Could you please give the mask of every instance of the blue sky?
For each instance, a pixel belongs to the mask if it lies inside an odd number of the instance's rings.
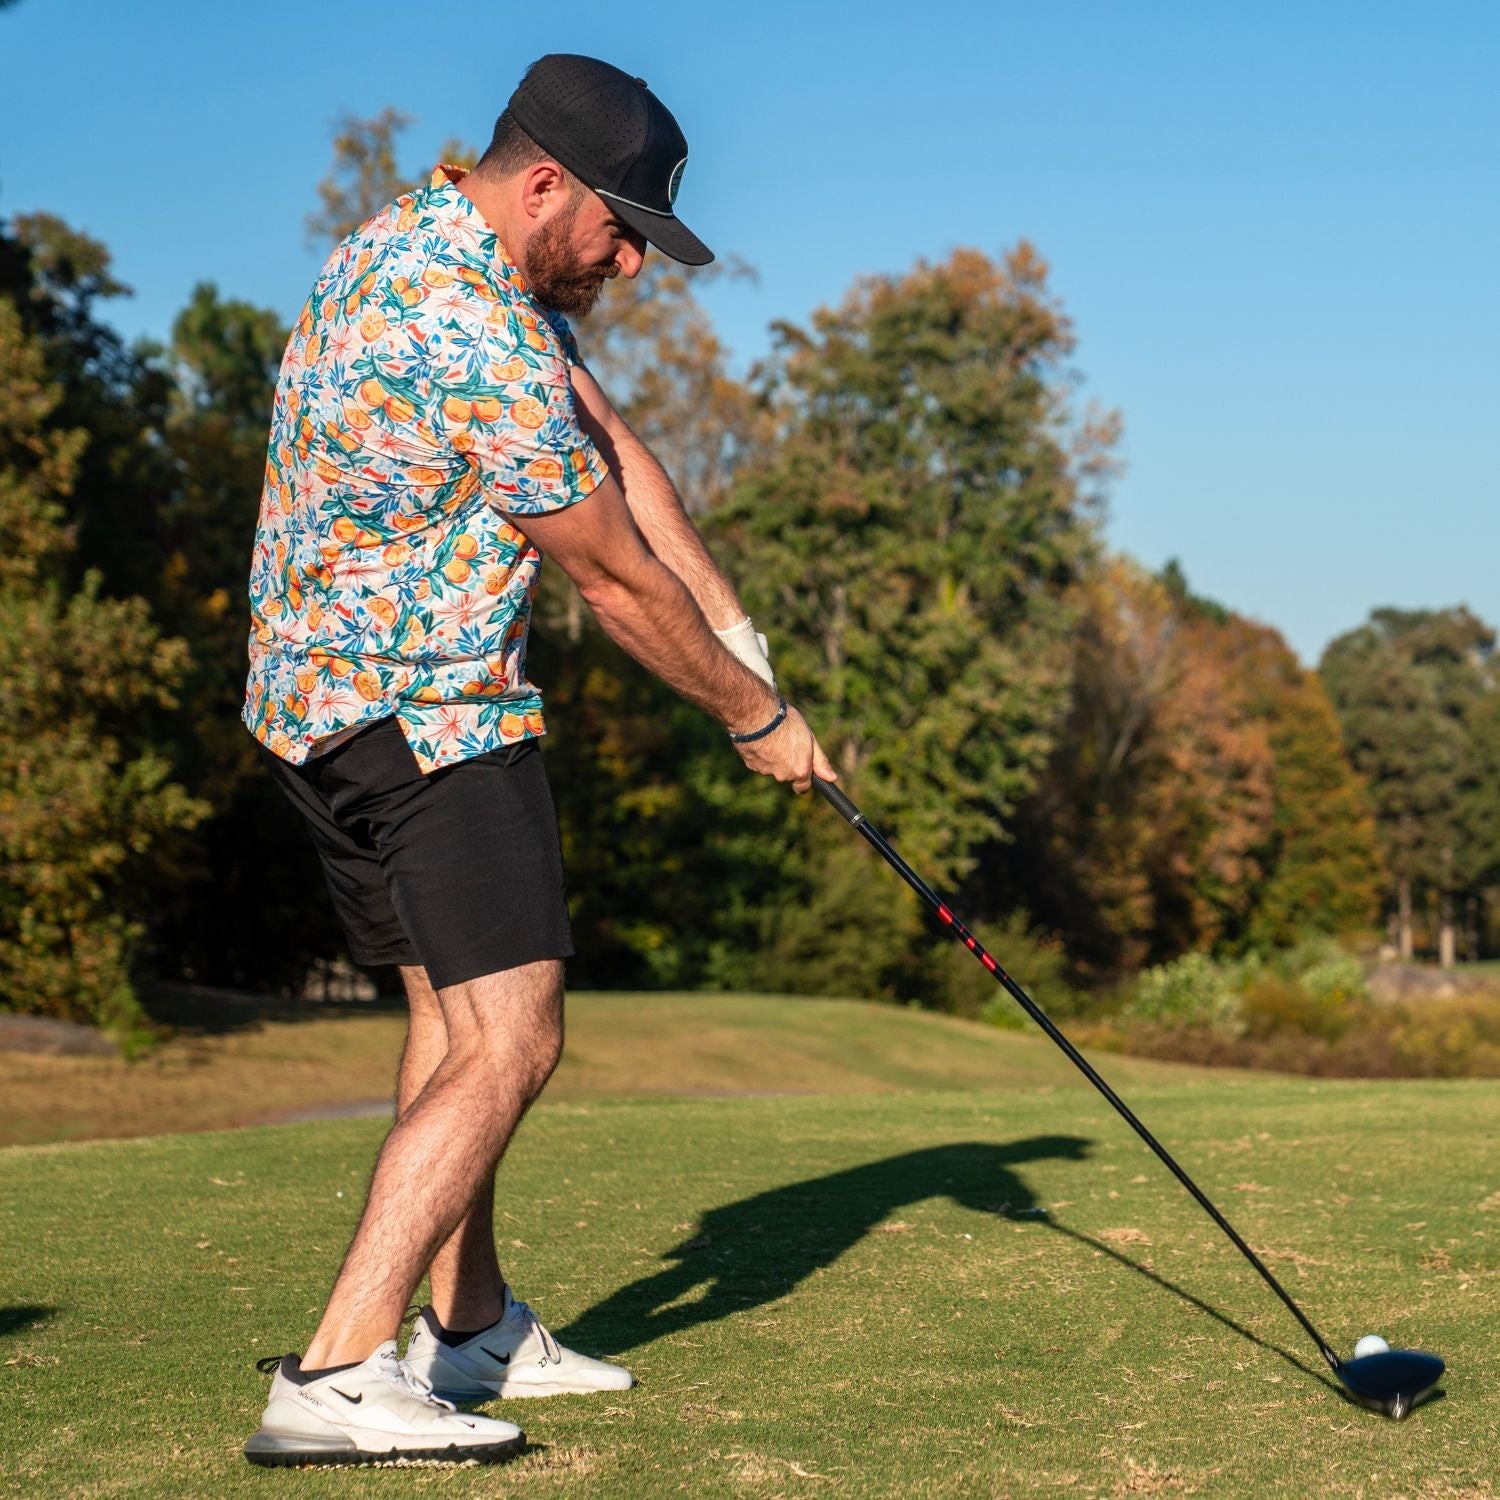
[[[1176,554],[1197,589],[1281,628],[1307,660],[1376,605],[1465,604],[1500,626],[1500,490],[1494,449],[1500,388],[1500,103],[1500,6],[1486,3],[1166,3],[1162,0],[890,3],[546,5],[476,3],[447,10],[409,3],[213,6],[170,0],[22,0],[0,13],[0,214],[45,207],[105,240],[136,296],[112,313],[125,333],[163,336],[196,280],[292,315],[321,258],[304,244],[301,224],[329,162],[332,120],[392,104],[415,116],[405,158],[418,177],[450,135],[482,143],[524,65],[545,50],[589,51],[643,75],[679,117],[693,148],[678,211],[713,247],[755,265],[758,284],[713,288],[706,300],[741,365],[767,349],[767,325],[839,298],[858,273],[894,272],[968,244],[995,254],[1024,235],[1041,249],[1076,326],[1083,395],[1124,412],[1126,473],[1111,492],[1111,541],[1153,566]]]

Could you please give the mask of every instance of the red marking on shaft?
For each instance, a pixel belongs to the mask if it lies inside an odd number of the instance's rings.
[[[997,966],[995,961],[987,952],[981,952],[980,957],[985,967],[992,972],[996,972]]]
[[[940,904],[936,910],[941,920],[951,925],[953,921],[952,913],[944,906]]]

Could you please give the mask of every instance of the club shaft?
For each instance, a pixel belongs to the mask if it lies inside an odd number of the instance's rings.
[[[1064,1034],[976,938],[964,922],[948,908],[837,786],[815,777],[814,784],[827,801],[857,830],[1028,1014],[1165,1165],[1254,1268],[1302,1326],[1331,1368],[1337,1371],[1341,1362],[1320,1333],[1236,1229]]]

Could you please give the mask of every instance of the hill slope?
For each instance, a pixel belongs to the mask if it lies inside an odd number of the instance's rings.
[[[1074,1083],[1077,1075],[1046,1039],[886,1005],[770,996],[675,994],[580,994],[569,996],[565,1057],[545,1097],[550,1103],[582,1098],[696,1094],[832,1093]],[[186,1023],[174,1039],[136,1064],[114,1059],[40,1057],[0,1053],[0,1145],[163,1133],[269,1122],[304,1112],[331,1113],[389,1099],[405,1026],[402,1010],[358,1005],[292,1007],[201,991],[176,1019]],[[1111,1057],[1107,1074],[1124,1088],[1141,1081],[1216,1075],[1156,1062]]]

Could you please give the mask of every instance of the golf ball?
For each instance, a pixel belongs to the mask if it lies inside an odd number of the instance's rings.
[[[1377,1335],[1370,1334],[1360,1338],[1354,1348],[1354,1358],[1358,1359],[1371,1355],[1389,1352],[1389,1346],[1385,1339]]]

